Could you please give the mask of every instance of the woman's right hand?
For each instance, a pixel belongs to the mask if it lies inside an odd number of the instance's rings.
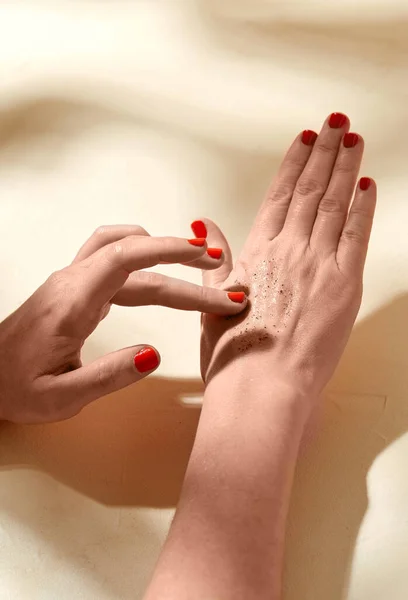
[[[0,419],[16,422],[35,423],[61,420],[73,416],[93,400],[136,382],[155,370],[160,360],[158,352],[150,346],[132,346],[107,355],[86,366],[82,366],[81,349],[86,339],[108,313],[112,303],[128,306],[155,304],[178,309],[216,313],[221,315],[236,314],[245,308],[246,301],[238,303],[229,297],[226,291],[204,287],[155,273],[139,271],[161,263],[181,263],[210,270],[224,262],[220,251],[208,249],[205,240],[150,237],[143,228],[136,226],[100,227],[81,249],[71,265],[55,273],[16,311],[0,324]]]

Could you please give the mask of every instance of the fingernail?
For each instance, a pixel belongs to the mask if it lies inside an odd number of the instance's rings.
[[[191,228],[194,234],[197,238],[206,238],[207,236],[207,229],[203,221],[199,220],[196,220],[198,221],[194,221],[191,225]]]
[[[222,249],[218,248],[208,248],[207,251],[207,253],[211,258],[216,259],[220,259],[222,255]]]
[[[154,369],[158,366],[159,362],[158,356],[153,348],[148,347],[139,351],[134,357],[134,364],[137,370],[141,373],[143,373]]]
[[[187,240],[191,245],[195,246],[199,246],[201,247],[205,245],[206,241],[204,238],[195,238],[193,239],[189,239]]]
[[[335,112],[330,115],[328,123],[331,128],[335,128],[336,129],[343,127],[347,122],[347,116],[341,113],[337,113]]]
[[[230,300],[237,303],[243,303],[245,299],[246,296],[244,292],[228,292],[227,294]]]
[[[304,130],[302,134],[301,141],[302,139],[303,144],[307,145],[308,146],[312,146],[315,142],[317,138],[317,133],[311,130]]]
[[[346,133],[343,139],[343,143],[344,147],[349,148],[356,146],[359,140],[359,135],[355,133]]]
[[[359,182],[359,186],[362,191],[365,191],[370,187],[371,183],[371,178],[367,177],[362,177]]]

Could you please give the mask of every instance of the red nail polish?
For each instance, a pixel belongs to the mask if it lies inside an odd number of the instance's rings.
[[[198,246],[201,247],[205,245],[206,241],[204,238],[196,238],[192,239],[188,239],[187,242],[194,246]]]
[[[194,234],[197,238],[206,238],[207,236],[207,229],[203,221],[197,220],[198,221],[194,221],[191,225],[191,228]]]
[[[218,248],[208,248],[207,251],[207,253],[211,258],[216,259],[220,259],[222,255],[222,249]]]
[[[312,146],[315,142],[317,138],[317,133],[311,130],[304,130],[302,134],[301,141],[302,139],[303,144],[307,145],[308,146]]]
[[[228,292],[227,294],[230,300],[237,303],[243,303],[245,299],[245,295],[246,296],[244,292]]]
[[[329,119],[328,123],[331,128],[335,128],[335,129],[343,127],[347,122],[347,116],[341,113],[332,113],[329,118]]]
[[[343,139],[343,143],[344,147],[349,148],[355,147],[357,144],[359,140],[359,135],[354,133],[346,133]]]
[[[370,187],[371,183],[371,178],[367,177],[362,177],[359,182],[359,186],[362,191],[365,191]]]
[[[134,356],[134,364],[137,370],[142,373],[155,369],[159,364],[159,360],[157,355],[154,349],[149,347],[141,350]]]

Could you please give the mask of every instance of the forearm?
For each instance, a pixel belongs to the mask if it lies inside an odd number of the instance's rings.
[[[269,379],[248,369],[249,364],[245,363],[245,372],[238,366],[231,365],[216,377],[207,388],[197,436],[187,472],[177,513],[147,596],[145,600],[251,600],[276,600],[280,597],[285,525],[295,465],[307,411],[289,387],[280,385],[270,386],[266,383]]]

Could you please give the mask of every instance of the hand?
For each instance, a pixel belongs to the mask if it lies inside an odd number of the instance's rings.
[[[225,290],[245,290],[249,295],[249,304],[245,313],[233,318],[221,318],[209,315],[203,316],[202,349],[202,375],[207,384],[225,365],[235,365],[246,372],[248,377],[263,378],[267,387],[272,380],[310,398],[316,397],[331,377],[343,351],[359,309],[362,293],[362,275],[376,202],[376,187],[373,180],[364,177],[360,180],[350,207],[363,153],[363,138],[349,132],[349,120],[336,112],[324,124],[318,137],[314,132],[306,131],[297,137],[289,150],[257,216],[246,243],[234,268],[228,244],[220,231],[210,220],[205,220],[209,241],[225,249],[226,260],[220,268],[203,275],[204,283]]]
[[[171,263],[179,262],[207,269],[223,263],[223,255],[207,248],[205,240],[193,240],[150,237],[144,229],[136,226],[101,227],[84,245],[71,265],[53,274],[19,309],[0,324],[0,418],[16,422],[44,422],[64,419],[73,416],[91,401],[140,380],[157,368],[160,359],[157,350],[147,346],[133,346],[107,355],[86,366],[81,363],[81,349],[86,339],[108,313],[112,303],[129,306],[156,304],[184,310],[208,311],[219,314],[235,314],[246,306],[232,301],[224,291],[202,287],[154,273],[138,271],[162,262]]]

